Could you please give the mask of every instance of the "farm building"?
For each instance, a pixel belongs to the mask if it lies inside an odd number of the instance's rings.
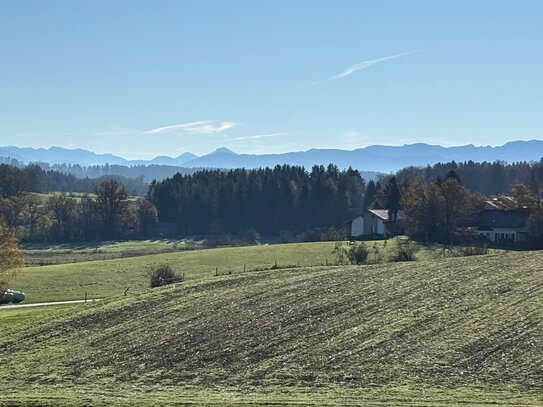
[[[396,218],[386,209],[368,209],[364,214],[355,218],[348,222],[349,231],[349,235],[354,238],[359,238],[365,236],[383,237],[385,238],[401,234],[402,230],[397,220],[402,218],[402,214],[400,211],[396,217]]]
[[[476,225],[477,229],[475,233],[477,237],[486,239],[491,242],[499,244],[516,243],[523,243],[526,239],[528,219],[530,215],[529,211],[522,209],[484,209],[479,215]]]

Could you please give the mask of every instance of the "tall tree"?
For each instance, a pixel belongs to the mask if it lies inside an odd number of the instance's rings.
[[[394,175],[389,181],[386,190],[386,202],[389,215],[389,218],[396,221],[398,212],[401,207],[401,195],[400,190],[397,184]]]
[[[102,237],[106,239],[111,239],[116,238],[123,232],[121,227],[128,214],[128,201],[127,203],[128,194],[124,186],[114,180],[104,180],[95,190],[96,198],[94,202],[96,213],[99,217],[99,221],[101,226]]]
[[[468,198],[468,191],[461,183],[457,177],[452,176],[445,179],[440,186],[441,194],[443,198],[443,224],[445,233],[449,236],[453,232],[456,230],[460,216],[469,209],[467,208]]]
[[[532,216],[532,228],[531,232],[536,240],[540,243],[543,243],[543,157],[539,162],[533,164],[526,178],[526,184],[530,191],[533,199]]]
[[[23,265],[23,257],[17,246],[17,240],[13,231],[6,226],[2,219],[0,219],[0,293],[3,293],[15,276],[16,269]]]
[[[155,225],[158,221],[158,215],[156,207],[149,199],[139,199],[137,203],[137,208],[138,226],[140,234],[143,236],[147,235],[151,227]]]
[[[76,200],[63,193],[53,195],[48,198],[47,206],[51,214],[52,224],[50,233],[53,240],[62,241],[71,240],[75,234],[75,224],[77,216],[77,204]]]
[[[372,180],[370,180],[367,185],[367,186],[365,190],[364,201],[364,205],[363,209],[364,211],[372,207],[376,197],[376,192],[377,190],[375,182]]]

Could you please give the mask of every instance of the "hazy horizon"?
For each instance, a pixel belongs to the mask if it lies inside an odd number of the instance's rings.
[[[35,149],[42,149],[47,150],[55,148],[61,148],[69,150],[83,150],[102,155],[103,154],[109,154],[131,161],[149,161],[155,158],[164,157],[176,158],[184,154],[192,154],[199,158],[216,152],[219,150],[226,149],[238,155],[263,155],[263,154],[244,152],[239,152],[231,148],[220,146],[210,151],[200,154],[196,154],[190,151],[185,151],[174,155],[162,154],[149,156],[133,157],[127,157],[122,154],[115,154],[109,151],[98,151],[77,147],[50,146],[46,147],[20,146],[12,145],[0,145],[0,148],[5,147],[12,147],[24,149],[26,148]],[[362,150],[368,147],[402,147],[415,145],[419,144],[447,148],[470,147],[481,148],[490,147],[494,148],[503,146],[510,143],[526,141],[543,141],[543,140],[531,139],[529,140],[511,140],[501,144],[489,145],[480,145],[472,143],[455,145],[446,145],[427,143],[409,143],[394,145],[374,144],[367,146],[352,149],[330,148],[325,148],[321,149],[317,148],[311,148],[303,150],[295,150],[273,153],[264,153],[267,154],[276,154],[301,153],[313,150],[338,150],[352,152],[358,150]]]

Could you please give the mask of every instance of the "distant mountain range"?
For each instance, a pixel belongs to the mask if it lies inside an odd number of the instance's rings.
[[[276,154],[238,154],[226,148],[220,148],[209,154],[200,157],[190,153],[185,153],[177,157],[160,156],[150,160],[129,160],[110,154],[99,154],[81,149],[68,149],[57,147],[46,149],[40,148],[0,147],[0,157],[11,157],[23,163],[36,162],[43,162],[51,164],[78,164],[82,166],[113,164],[128,166],[145,165],[163,165],[190,168],[247,168],[270,167],[280,164],[302,165],[309,169],[316,164],[326,165],[332,162],[342,168],[352,167],[364,171],[383,172],[387,173],[396,171],[407,166],[421,166],[454,160],[459,162],[471,160],[479,162],[500,160],[508,162],[540,160],[543,156],[543,140],[532,140],[530,141],[513,141],[497,147],[468,145],[453,147],[446,147],[421,143],[398,146],[375,145],[350,151],[335,149],[312,149],[307,151]]]

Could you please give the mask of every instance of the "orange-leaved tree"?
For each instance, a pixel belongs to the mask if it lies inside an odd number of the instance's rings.
[[[0,294],[4,292],[10,282],[15,276],[15,271],[23,265],[23,256],[20,250],[18,249],[17,240],[12,230],[5,225],[4,221],[0,217]]]

